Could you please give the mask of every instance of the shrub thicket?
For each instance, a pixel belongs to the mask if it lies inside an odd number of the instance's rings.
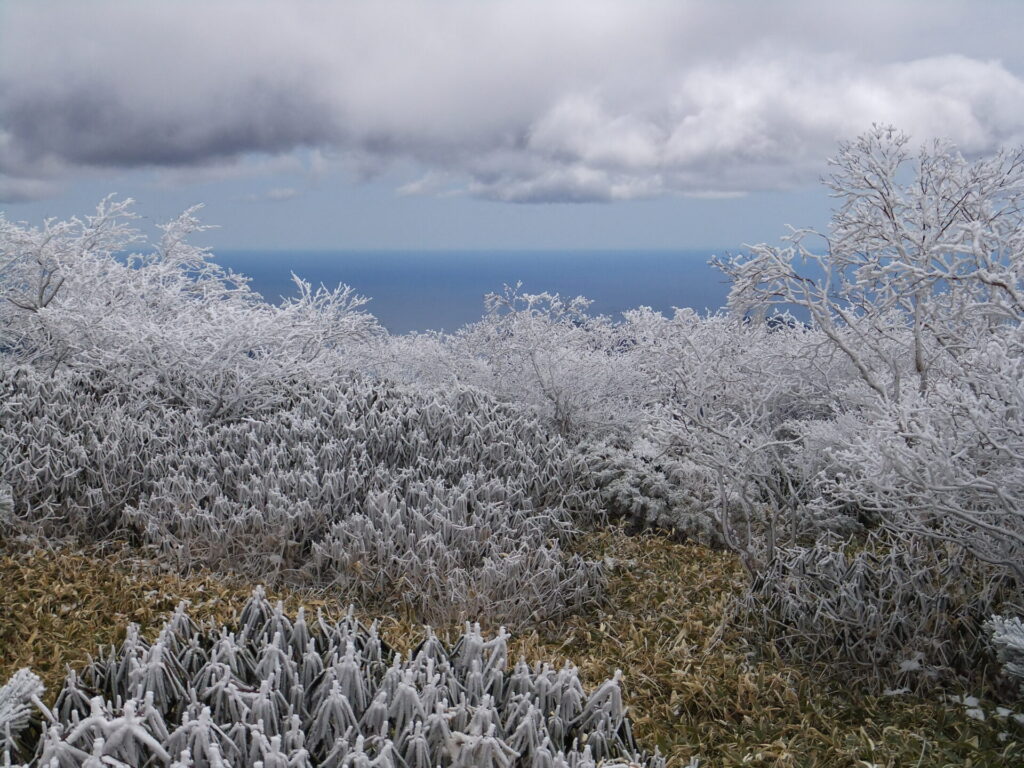
[[[361,382],[280,382],[282,404],[256,418],[210,420],[203,409],[163,404],[122,391],[116,378],[96,372],[64,371],[48,376],[23,368],[0,372],[0,476],[13,487],[15,503],[2,524],[15,531],[92,541],[117,534],[154,548],[164,561],[186,568],[202,565],[270,579],[340,586],[353,598],[405,605],[421,618],[440,620],[484,615],[511,623],[548,618],[579,607],[599,592],[600,566],[562,552],[576,532],[573,513],[593,504],[588,477],[579,455],[532,418],[479,392],[426,393],[407,387]]]
[[[151,644],[132,625],[120,647],[104,652],[80,675],[71,670],[40,736],[29,720],[42,686],[23,670],[0,693],[0,728],[11,735],[0,742],[2,754],[70,768],[93,765],[171,765],[180,768],[224,768],[262,765],[266,768],[436,768],[509,768],[515,767],[588,768],[596,766],[664,766],[663,759],[637,754],[617,676],[587,694],[574,667],[528,666],[523,660],[509,669],[504,631],[488,640],[472,625],[449,650],[431,633],[404,659],[379,638],[375,625],[367,628],[350,616],[335,624],[300,611],[293,619],[256,591],[232,627],[197,626],[181,605]]]
[[[397,601],[425,617],[494,612],[515,623],[575,609],[595,594],[596,567],[562,554],[573,533],[573,512],[622,515],[737,552],[750,575],[752,630],[796,657],[866,668],[904,663],[967,673],[979,665],[990,613],[1018,614],[1024,598],[1024,149],[971,161],[940,143],[911,156],[903,135],[878,127],[840,149],[826,184],[841,202],[827,232],[794,231],[784,247],[761,245],[718,264],[732,281],[728,313],[705,317],[683,309],[668,318],[645,307],[625,313],[621,321],[588,315],[586,300],[508,290],[487,297],[485,317],[455,333],[388,337],[347,288],[315,291],[300,280],[300,298],[273,308],[249,290],[246,279],[217,267],[185,237],[200,228],[191,212],[171,223],[149,255],[117,257],[134,238],[126,205],[106,201],[92,218],[28,228],[0,221],[0,343],[6,369],[0,376],[0,478],[14,490],[6,526],[50,536],[125,534],[181,566],[196,563],[344,587],[357,597]]]

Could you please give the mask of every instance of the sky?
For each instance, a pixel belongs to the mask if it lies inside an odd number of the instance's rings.
[[[88,214],[106,194],[134,198],[144,222],[160,222],[199,202],[204,220],[220,227],[203,234],[204,244],[223,249],[693,249],[775,240],[787,225],[825,227],[833,203],[819,182],[837,145],[878,123],[896,125],[919,144],[940,136],[953,141],[968,156],[1024,144],[1024,3],[1015,0],[843,2],[798,1],[503,0],[173,0],[0,0],[0,212],[17,221]]]

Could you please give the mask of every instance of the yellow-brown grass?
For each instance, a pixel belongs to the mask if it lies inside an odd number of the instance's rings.
[[[673,543],[654,534],[633,536],[614,530],[587,534],[579,549],[590,557],[612,559],[608,603],[600,613],[542,625],[513,639],[511,653],[531,661],[574,662],[586,682],[593,686],[622,668],[635,735],[642,747],[659,747],[675,767],[698,755],[706,766],[1024,766],[1021,727],[990,715],[984,723],[967,717],[962,706],[912,696],[876,697],[861,694],[847,681],[785,663],[762,648],[754,649],[728,622],[730,603],[743,585],[742,570],[734,557],[700,547]],[[0,558],[0,682],[21,666],[30,666],[42,675],[52,698],[67,666],[80,667],[99,645],[119,642],[129,621],[152,634],[181,598],[189,599],[194,617],[229,621],[251,592],[251,584],[202,572],[185,578],[163,572],[122,552],[104,555],[64,550],[14,553],[11,544]],[[385,638],[398,649],[409,649],[423,633],[405,616],[388,615],[384,606],[372,606]],[[300,602],[338,615],[347,607],[330,593],[269,591],[294,609]],[[452,639],[462,628],[443,627],[438,633]]]

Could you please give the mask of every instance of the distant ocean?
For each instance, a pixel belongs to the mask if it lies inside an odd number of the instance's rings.
[[[340,251],[336,252],[216,251],[216,261],[252,278],[252,287],[273,304],[294,293],[291,271],[316,286],[321,283],[331,288],[343,282],[359,293],[373,300],[365,307],[392,333],[432,330],[450,331],[480,319],[484,312],[483,296],[521,280],[523,292],[547,292],[592,298],[591,313],[618,316],[622,311],[644,305],[669,314],[673,307],[691,307],[702,313],[724,307],[728,286],[722,273],[706,264],[711,255],[723,251]]]

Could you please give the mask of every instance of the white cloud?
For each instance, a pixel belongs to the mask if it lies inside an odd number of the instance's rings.
[[[27,202],[57,195],[61,190],[60,185],[41,179],[11,177],[0,173],[0,202],[11,203]]]
[[[163,166],[157,168],[154,174],[154,182],[158,187],[177,188],[235,180],[257,179],[263,177],[286,175],[314,179],[320,177],[322,160],[317,157],[306,159],[293,152],[284,155],[267,156],[262,155],[219,158],[200,164]]]
[[[332,171],[322,157],[341,157],[361,175],[372,175],[396,162],[413,161],[426,175],[399,188],[401,194],[449,194],[455,189],[490,199],[520,202],[613,200],[673,194],[714,196],[793,186],[818,177],[838,138],[850,138],[875,122],[893,123],[920,140],[946,136],[971,153],[1024,141],[1024,82],[1015,70],[1016,42],[1008,31],[1024,14],[1013,4],[860,3],[848,9],[808,2],[762,4],[589,0],[558,2],[218,2],[40,2],[3,5],[0,11],[0,200],[48,193],[55,179],[90,169],[156,167],[164,178],[184,181],[250,172],[268,174],[299,157],[316,175]]]
[[[301,195],[300,191],[292,187],[274,187],[259,193],[253,193],[246,196],[246,201],[251,202],[281,202],[293,199]]]

